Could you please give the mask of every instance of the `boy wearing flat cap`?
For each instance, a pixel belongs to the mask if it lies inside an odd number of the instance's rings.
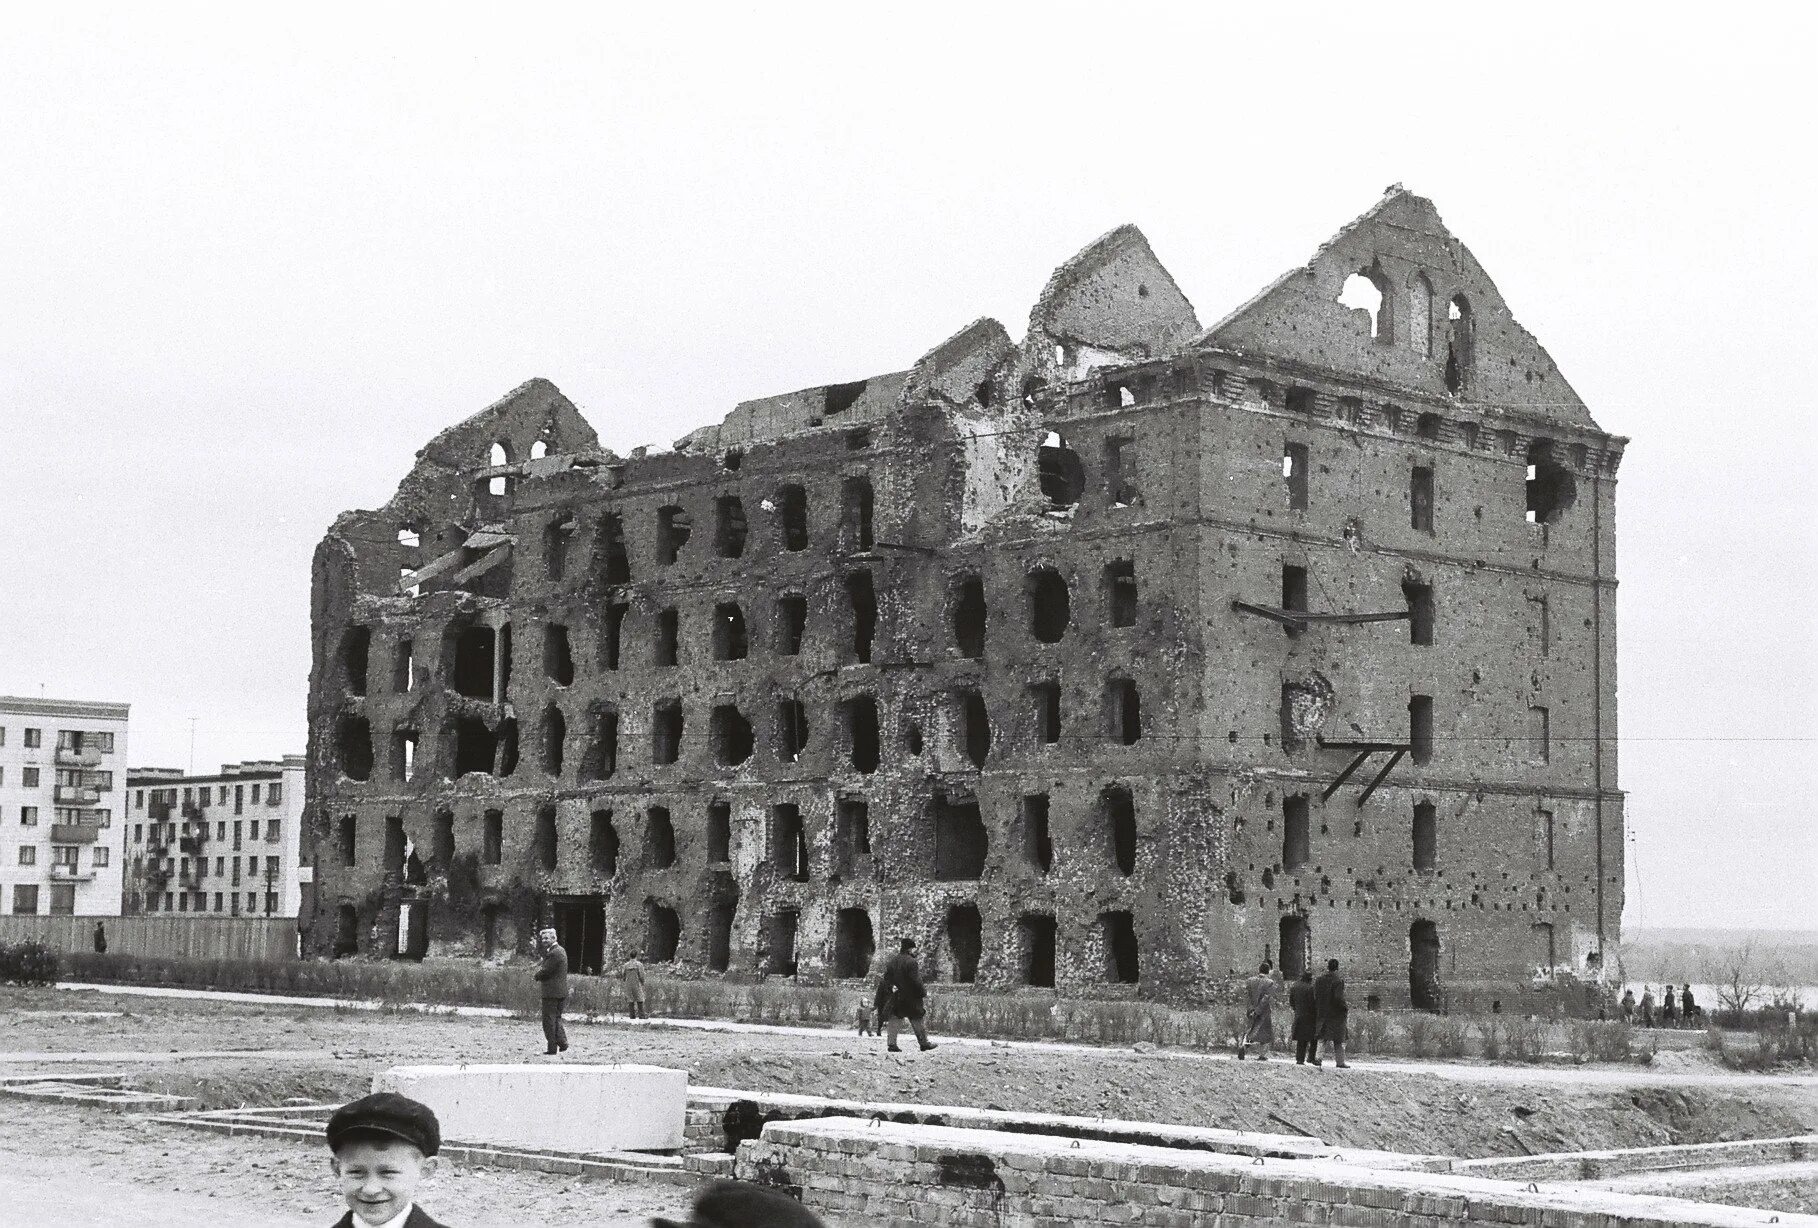
[[[342,1106],[330,1117],[325,1135],[333,1156],[331,1165],[349,1209],[333,1228],[444,1228],[414,1203],[417,1189],[435,1171],[441,1138],[435,1113],[420,1102],[393,1093],[375,1093]]]
[[[743,1182],[724,1180],[712,1183],[696,1197],[689,1220],[681,1222],[659,1217],[652,1220],[652,1228],[824,1228],[823,1221],[800,1203],[784,1194]]]

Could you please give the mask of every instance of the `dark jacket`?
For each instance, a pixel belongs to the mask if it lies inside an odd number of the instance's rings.
[[[1295,1040],[1314,1040],[1317,1034],[1316,988],[1312,982],[1297,980],[1289,986],[1288,997],[1293,1014],[1292,1035]]]
[[[799,1202],[783,1193],[742,1182],[724,1180],[715,1182],[695,1198],[691,1217],[683,1223],[658,1216],[652,1222],[654,1228],[824,1228],[822,1220]]]
[[[885,985],[889,987],[890,997],[887,1013],[899,1017],[914,1019],[923,1017],[925,1008],[926,990],[919,973],[919,966],[912,953],[899,952],[887,961],[883,975],[883,983],[880,987],[880,999]]]
[[[1328,970],[1314,981],[1314,999],[1320,1037],[1324,1039],[1342,1039],[1348,1011],[1344,990],[1343,977],[1336,971]]]
[[[541,983],[541,996],[545,999],[565,999],[570,995],[568,959],[564,948],[559,945],[552,946],[545,954],[533,977]]]
[[[421,1206],[413,1204],[411,1211],[405,1222],[405,1228],[447,1228],[444,1225],[430,1217]],[[350,1209],[332,1228],[362,1228]]]

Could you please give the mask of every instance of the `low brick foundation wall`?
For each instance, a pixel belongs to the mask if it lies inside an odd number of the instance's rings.
[[[1453,1161],[1450,1172],[1508,1180],[1593,1180],[1642,1172],[1687,1170],[1739,1165],[1762,1165],[1801,1161],[1818,1157],[1818,1134],[1784,1138],[1534,1155]]]
[[[1270,1225],[1303,1228],[1354,1225],[1363,1228],[1432,1228],[1458,1223],[1543,1225],[1547,1228],[1661,1228],[1665,1225],[1732,1228],[1769,1223],[1765,1212],[1650,1196],[1564,1189],[1530,1190],[1511,1182],[1444,1174],[1378,1170],[1330,1160],[1272,1160],[1131,1144],[840,1118],[768,1124],[761,1138],[742,1145],[734,1163],[739,1178],[796,1187],[807,1205],[851,1226],[940,1224],[952,1228],[1067,1228],[1114,1224],[1188,1228],[1214,1222],[1221,1228]],[[1777,1213],[1778,1224],[1818,1227],[1818,1216]]]

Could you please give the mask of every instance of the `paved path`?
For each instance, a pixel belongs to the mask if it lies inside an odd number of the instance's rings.
[[[1351,1066],[1379,1071],[1432,1074],[1462,1082],[1620,1086],[1761,1086],[1818,1088],[1818,1074],[1758,1074],[1724,1071],[1656,1069],[1636,1066],[1497,1065],[1438,1062],[1407,1059],[1353,1057]],[[70,982],[56,985],[60,990],[158,998],[367,1011],[386,1009],[388,1005],[377,1001]],[[825,1040],[846,1035],[844,1029],[681,1018],[636,1019],[589,1015],[569,1017],[568,1022],[631,1028],[681,1029],[718,1033],[798,1036]],[[941,1046],[1006,1047],[1030,1051],[1077,1052],[1133,1051],[1124,1046],[1090,1045],[1067,1042],[940,1037]],[[527,1012],[498,1007],[406,1004],[401,1008],[422,1013],[481,1018],[529,1017]],[[1233,1054],[1156,1048],[1153,1055],[1182,1060],[1233,1062]],[[1307,1068],[1308,1077],[1343,1077],[1330,1064],[1317,1070]]]

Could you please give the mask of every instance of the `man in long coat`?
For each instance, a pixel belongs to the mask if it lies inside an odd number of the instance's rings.
[[[899,952],[886,961],[877,996],[880,1011],[886,1018],[887,1051],[899,1053],[898,1039],[901,1022],[907,1018],[922,1052],[938,1047],[928,1040],[924,1023],[926,992],[914,953],[916,942],[910,938],[903,938]]]
[[[1318,1023],[1313,977],[1309,970],[1303,970],[1298,980],[1289,987],[1288,995],[1293,1014],[1292,1037],[1295,1042],[1297,1064],[1304,1064],[1309,1060],[1317,1060]]]
[[[1329,1045],[1338,1068],[1347,1068],[1344,1049],[1348,1009],[1345,997],[1344,982],[1338,971],[1339,961],[1334,958],[1328,960],[1327,969],[1314,983],[1314,996],[1319,1039]],[[1313,1064],[1320,1065],[1321,1061],[1316,1049]]]
[[[1272,963],[1266,960],[1261,963],[1258,973],[1248,978],[1245,984],[1247,1011],[1247,1031],[1238,1046],[1237,1058],[1243,1060],[1249,1047],[1253,1045],[1259,1049],[1258,1061],[1267,1061],[1273,1037],[1272,1004],[1278,986],[1271,973]]]
[[[546,1044],[546,1056],[567,1051],[568,1043],[562,1017],[565,1003],[570,991],[567,953],[559,943],[556,932],[552,927],[539,931],[538,944],[543,956],[533,978],[540,983],[543,1028]]]

